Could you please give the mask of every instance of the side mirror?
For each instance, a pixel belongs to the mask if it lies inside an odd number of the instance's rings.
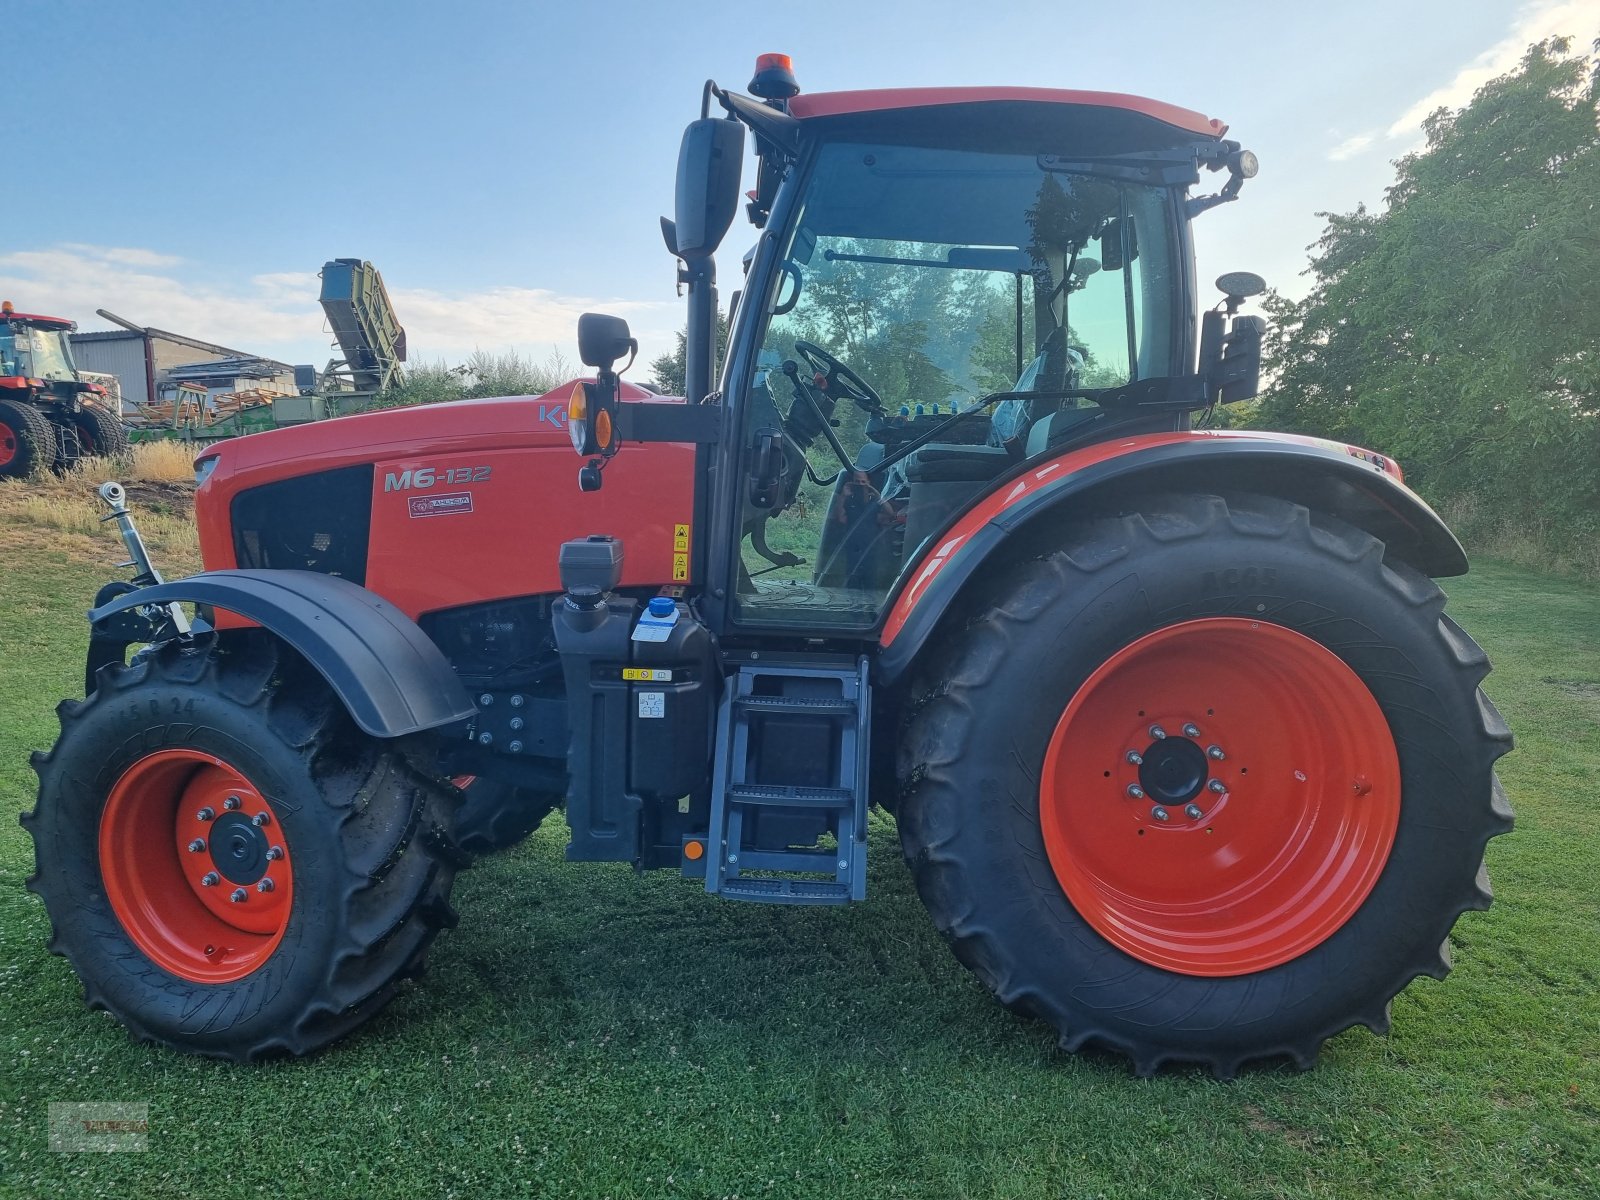
[[[1121,218],[1111,218],[1104,226],[1099,236],[1101,254],[1099,267],[1107,272],[1122,270],[1126,264],[1124,260],[1137,259],[1139,253],[1136,234],[1136,226],[1130,221],[1125,221]],[[1126,256],[1124,252],[1124,235],[1126,235]]]
[[[685,130],[679,155],[672,240],[677,257],[689,260],[708,258],[714,252],[729,229],[738,206],[744,142],[743,125],[732,119],[707,117],[691,122]]]
[[[630,362],[637,353],[638,345],[624,319],[606,314],[584,313],[579,317],[578,326],[579,357],[583,364],[596,368],[603,373],[609,372],[616,360],[627,354]]]
[[[1233,320],[1231,328],[1221,342],[1221,354],[1213,378],[1218,402],[1225,404],[1252,398],[1258,394],[1262,346],[1267,326],[1265,320],[1258,316],[1239,316]]]

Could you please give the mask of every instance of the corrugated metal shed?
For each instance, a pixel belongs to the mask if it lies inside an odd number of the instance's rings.
[[[151,401],[151,380],[159,387],[173,369],[223,358],[247,359],[277,370],[268,378],[255,371],[243,385],[233,378],[226,382],[218,381],[217,393],[238,390],[239,386],[260,387],[293,395],[293,368],[286,364],[258,358],[229,348],[152,327],[71,334],[74,359],[80,368],[115,375],[120,380],[124,403],[133,406]]]
[[[73,357],[80,369],[114,375],[119,380],[124,403],[130,405],[142,404],[149,400],[144,336],[130,331],[78,333],[70,335]]]

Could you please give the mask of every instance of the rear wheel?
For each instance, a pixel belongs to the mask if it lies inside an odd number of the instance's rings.
[[[48,420],[37,407],[20,401],[0,400],[0,477],[24,478],[35,470],[52,470],[57,462],[56,438]]]
[[[91,402],[84,401],[71,419],[83,455],[98,457],[121,457],[128,453],[130,445],[126,429],[119,418],[109,410]]]
[[[61,735],[54,749],[33,760],[40,782],[37,807],[22,820],[34,837],[37,868],[28,885],[43,898],[53,926],[50,949],[65,956],[81,978],[89,1006],[109,1010],[139,1038],[210,1056],[238,1060],[315,1051],[368,1019],[416,972],[437,929],[454,921],[447,902],[456,859],[449,837],[450,799],[444,789],[412,769],[398,748],[360,733],[314,673],[264,638],[233,652],[160,652],[128,668],[106,667],[89,699],[60,705]]]
[[[1247,1059],[1280,1055],[1309,1066],[1325,1039],[1355,1023],[1386,1029],[1389,1000],[1416,975],[1447,973],[1447,934],[1460,912],[1490,903],[1483,846],[1511,822],[1491,765],[1511,744],[1504,724],[1477,686],[1489,668],[1481,650],[1445,615],[1439,588],[1404,565],[1383,563],[1381,543],[1345,525],[1276,499],[1152,498],[1135,514],[1083,523],[1054,554],[1018,565],[930,661],[901,743],[901,837],[924,901],[960,956],[1010,1006],[1053,1022],[1067,1050],[1098,1043],[1128,1055],[1142,1074],[1168,1061],[1200,1061],[1225,1078]]]

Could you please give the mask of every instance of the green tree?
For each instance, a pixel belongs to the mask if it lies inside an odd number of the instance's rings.
[[[659,394],[673,396],[684,396],[686,389],[686,352],[687,330],[683,329],[676,334],[676,345],[673,351],[657,356],[650,364],[652,376],[647,385]],[[719,371],[724,361],[729,333],[728,314],[719,310],[717,317],[717,367]]]
[[[1312,256],[1313,289],[1302,301],[1268,298],[1274,330],[1267,349],[1272,383],[1262,397],[1256,420],[1264,426],[1319,433],[1393,452],[1423,494],[1557,545],[1600,538],[1600,310],[1595,290],[1600,274],[1600,170],[1596,119],[1600,82],[1595,55],[1573,55],[1566,39],[1553,39],[1532,46],[1517,70],[1487,84],[1460,111],[1440,110],[1427,119],[1425,147],[1401,159],[1382,209],[1330,215]]]

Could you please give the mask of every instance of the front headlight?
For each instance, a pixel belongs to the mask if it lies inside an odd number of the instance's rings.
[[[567,405],[567,426],[570,440],[575,451],[581,455],[610,454],[612,450],[614,427],[611,414],[602,403],[591,406],[589,389],[583,382],[575,384]]]
[[[593,452],[587,448],[590,440],[588,422],[588,400],[586,387],[580,382],[575,385],[567,406],[567,427],[572,446],[579,455]]]

